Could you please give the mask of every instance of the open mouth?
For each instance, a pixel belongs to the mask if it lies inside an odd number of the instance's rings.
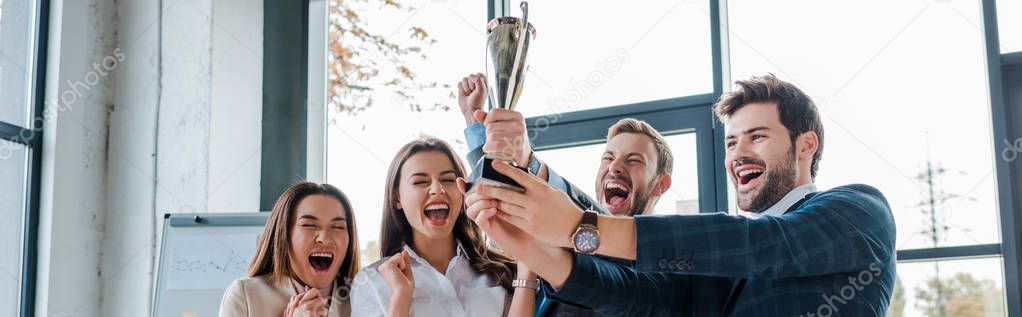
[[[449,217],[450,209],[450,205],[446,203],[440,202],[428,204],[424,209],[424,213],[426,217],[430,223],[436,226],[440,226],[446,224]]]
[[[740,185],[746,185],[753,181],[757,179],[764,174],[764,169],[759,167],[750,167],[748,168],[742,169],[736,172],[737,179]]]
[[[319,271],[325,271],[329,269],[332,263],[334,257],[332,253],[326,252],[315,252],[310,255],[308,259],[310,263],[314,270]]]
[[[604,202],[607,206],[616,207],[621,207],[626,203],[630,193],[630,189],[624,184],[612,181],[606,183],[604,187]]]

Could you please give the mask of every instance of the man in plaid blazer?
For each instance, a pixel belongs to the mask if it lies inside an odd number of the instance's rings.
[[[823,128],[815,105],[801,90],[770,75],[739,81],[736,90],[722,97],[713,110],[727,126],[725,167],[737,193],[738,208],[754,215],[737,216],[724,213],[677,216],[614,217],[583,212],[562,192],[531,175],[498,163],[494,167],[526,187],[525,194],[481,185],[466,200],[469,214],[497,243],[535,270],[548,284],[544,286],[554,298],[624,315],[677,315],[687,312],[709,316],[884,316],[893,290],[895,275],[895,226],[889,205],[881,193],[868,185],[849,185],[818,192],[814,184],[823,146]],[[689,280],[650,283],[650,273],[668,273],[690,276]],[[636,261],[635,268],[584,255],[597,254]],[[691,303],[681,311],[664,308],[681,301]]]

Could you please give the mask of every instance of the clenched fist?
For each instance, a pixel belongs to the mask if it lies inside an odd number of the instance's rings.
[[[484,74],[476,73],[463,78],[458,84],[458,102],[462,113],[466,121],[467,126],[476,122],[474,111],[481,110],[486,101],[487,95],[487,85]]]

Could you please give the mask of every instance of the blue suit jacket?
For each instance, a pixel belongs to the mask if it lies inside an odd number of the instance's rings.
[[[654,315],[679,315],[690,311],[696,316],[885,316],[893,290],[895,275],[895,225],[888,203],[880,192],[868,185],[848,185],[810,195],[780,217],[768,216],[750,218],[723,213],[677,216],[636,216],[637,248],[636,270],[593,258],[577,257],[571,275],[563,288],[550,294],[553,298],[574,302],[597,309],[631,316]],[[667,272],[692,276],[687,285],[666,285],[662,288],[647,288],[648,283],[640,272]],[[692,306],[677,310],[663,304],[673,301],[690,301]]]

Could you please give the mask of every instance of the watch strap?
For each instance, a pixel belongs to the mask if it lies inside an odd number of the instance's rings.
[[[540,170],[542,166],[542,161],[538,160],[535,154],[535,152],[531,152],[533,153],[530,153],[530,159],[528,167],[528,170],[531,174],[539,176]]]
[[[587,225],[596,228],[598,221],[598,215],[595,211],[588,210],[583,213],[582,219],[580,220],[579,227]]]
[[[540,283],[539,279],[516,279],[512,281],[512,288],[526,288],[534,290],[539,292],[540,287]]]

